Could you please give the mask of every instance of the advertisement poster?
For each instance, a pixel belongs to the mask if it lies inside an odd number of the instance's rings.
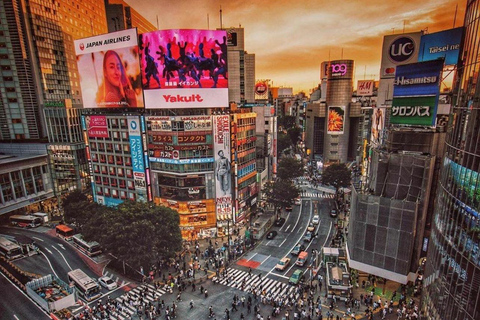
[[[134,175],[135,185],[136,190],[146,190],[145,173],[145,168],[143,158],[143,150],[141,136],[139,118],[130,115],[127,119],[128,123],[129,135],[130,146],[131,150],[132,166]]]
[[[216,185],[216,207],[217,219],[220,220],[232,219],[232,171],[230,157],[230,122],[229,115],[213,116],[214,122],[214,140],[215,162],[215,169],[214,169]]]
[[[90,116],[84,116],[85,126],[89,138],[108,138],[109,136],[108,132],[108,128],[106,116],[103,116],[94,115]]]
[[[228,74],[227,51],[227,35],[225,30],[214,30],[179,29],[177,30],[160,30],[141,34],[139,40],[141,47],[141,67],[146,108],[189,108],[224,107],[228,106]]]
[[[255,86],[255,100],[264,100],[268,99],[268,80],[257,80]]]
[[[424,35],[421,38],[420,50],[419,54],[418,61],[423,61],[434,60],[440,58],[445,58],[445,65],[456,65],[458,61],[460,46],[463,34],[463,27],[456,28]]]
[[[328,125],[327,134],[343,134],[344,132],[344,123],[345,107],[342,106],[338,107],[329,106],[328,109]]]
[[[417,32],[413,33],[406,33],[398,35],[389,35],[384,37],[382,50],[381,71],[380,76],[382,79],[387,78],[392,78],[395,76],[396,68],[399,65],[417,62],[422,32]]]
[[[402,65],[397,67],[394,83],[394,90],[393,97],[406,96],[415,96],[438,95],[442,77],[441,77],[444,65],[444,60],[442,58],[435,60]]]
[[[436,96],[427,96],[423,97],[401,97],[393,99],[390,121],[391,124],[413,125],[422,126],[434,126],[436,118],[436,108],[438,97]]]
[[[77,40],[74,41],[75,51],[77,58],[77,64],[82,92],[82,96],[84,108],[144,108],[141,80],[139,57],[139,51],[137,41],[137,32],[135,28],[106,34]]]
[[[385,126],[385,113],[386,109],[385,108],[375,107],[377,108],[373,108],[373,110],[371,122],[372,123],[371,130],[371,143],[374,145],[378,145],[383,143],[382,139],[383,137],[383,130]]]

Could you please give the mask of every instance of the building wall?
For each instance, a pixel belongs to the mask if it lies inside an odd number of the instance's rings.
[[[437,194],[433,226],[430,238],[425,270],[424,284],[423,309],[428,319],[471,320],[480,318],[480,202],[479,191],[480,151],[478,139],[479,135],[478,128],[480,124],[479,82],[480,62],[478,58],[478,49],[480,45],[480,37],[478,33],[480,26],[480,0],[468,0],[465,18],[465,36],[460,54],[462,66],[458,68],[458,82],[454,91],[458,96],[450,116],[451,122],[447,136],[445,154],[442,164],[442,171]]]

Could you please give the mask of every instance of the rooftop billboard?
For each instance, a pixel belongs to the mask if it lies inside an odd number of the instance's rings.
[[[228,107],[227,33],[223,30],[211,30],[179,29],[177,30],[162,30],[141,34],[139,38],[141,49],[141,57],[142,85],[144,92],[146,108],[185,108]]]
[[[414,33],[407,33],[396,35],[389,35],[384,37],[382,51],[382,55],[380,77],[383,78],[394,78],[397,65],[417,62],[422,32],[416,32]]]
[[[463,27],[458,28],[450,29],[439,32],[424,35],[421,37],[420,52],[419,51],[418,61],[425,61],[434,60],[440,58],[445,58],[445,65],[457,65],[459,53],[463,32]]]
[[[77,64],[82,92],[82,96],[84,108],[144,108],[142,88],[141,86],[139,57],[136,28],[121,31],[77,40],[74,41],[75,51],[77,58]]]
[[[393,97],[406,96],[415,96],[436,95],[438,94],[441,81],[441,75],[443,70],[444,62],[443,58],[435,60],[415,63],[397,66],[394,83],[394,90]]]

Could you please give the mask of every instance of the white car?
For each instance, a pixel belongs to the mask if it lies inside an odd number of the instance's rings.
[[[99,278],[98,281],[100,284],[100,285],[109,290],[113,290],[113,289],[117,288],[117,283],[108,276],[103,276]]]
[[[314,225],[318,225],[319,223],[319,215],[314,215],[314,218],[313,216],[312,222]]]

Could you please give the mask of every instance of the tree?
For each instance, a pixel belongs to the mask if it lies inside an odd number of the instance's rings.
[[[282,180],[291,180],[298,177],[303,175],[303,167],[302,162],[292,157],[288,156],[281,158],[278,164],[278,168],[277,173],[278,178]]]
[[[87,241],[94,240],[98,241],[105,250],[138,270],[141,266],[149,267],[160,259],[174,257],[182,248],[182,239],[179,224],[179,217],[177,212],[169,208],[154,205],[151,203],[126,201],[114,208],[104,207],[96,222],[85,226],[84,236]]]
[[[283,180],[279,179],[273,182],[270,181],[265,184],[262,192],[266,195],[267,202],[273,205],[275,209],[283,207],[292,205],[295,198],[299,197],[300,191],[294,184],[291,180]]]
[[[290,137],[286,134],[282,132],[278,132],[277,139],[277,153],[279,157],[286,150],[292,146]]]
[[[342,187],[348,187],[351,182],[351,172],[344,163],[339,164],[333,164],[324,169],[321,180],[324,185],[328,185],[333,186],[337,190]]]
[[[287,133],[291,141],[292,146],[296,146],[300,140],[301,139],[300,134],[301,136],[302,129],[298,127],[292,127],[294,128],[289,128],[287,131]]]
[[[78,190],[76,190],[67,195],[63,202],[64,214],[64,219],[66,223],[72,224],[77,228],[79,232],[83,232],[83,227],[96,216],[98,209],[99,205],[91,201],[85,194]]]
[[[286,131],[287,130],[290,128],[291,128],[295,127],[296,123],[296,119],[295,116],[291,116],[287,115],[288,116],[279,117],[278,120],[278,125],[283,127]]]

